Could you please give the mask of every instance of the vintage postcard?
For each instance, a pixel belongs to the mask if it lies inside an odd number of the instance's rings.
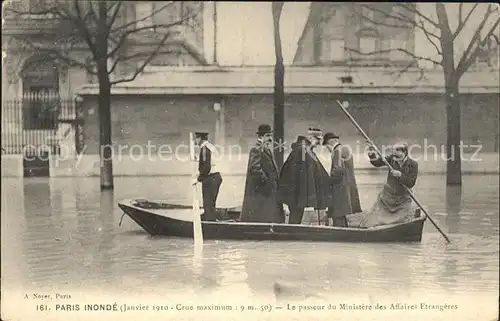
[[[39,320],[286,320],[498,320],[499,279],[499,178],[500,7],[493,3],[328,2],[11,0],[2,2],[1,224],[1,319],[10,321]]]

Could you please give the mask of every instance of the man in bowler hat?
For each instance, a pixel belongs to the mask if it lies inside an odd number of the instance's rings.
[[[265,124],[258,126],[257,135],[257,142],[250,150],[246,178],[244,198],[240,217],[240,221],[249,222],[283,223],[285,220],[285,216],[282,204],[278,202],[278,186],[279,170],[276,164],[273,153],[273,132],[270,125]]]
[[[206,221],[216,221],[217,214],[216,211],[216,202],[218,195],[220,186],[222,182],[222,178],[216,167],[216,160],[218,153],[216,149],[208,140],[208,133],[204,132],[195,132],[195,144],[200,147],[198,168],[199,174],[197,178],[197,182],[201,182],[202,186],[202,192],[204,213],[202,219]]]
[[[342,227],[348,227],[347,215],[355,213],[361,212],[361,208],[354,170],[353,157],[349,147],[341,144],[339,135],[334,133],[326,133],[323,139],[323,143],[331,153],[330,181],[332,198],[327,211],[328,217],[332,219],[333,226]]]

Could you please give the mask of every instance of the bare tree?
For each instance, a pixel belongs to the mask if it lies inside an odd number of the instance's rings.
[[[99,85],[98,101],[100,140],[101,176],[101,189],[113,189],[113,177],[110,103],[111,105],[111,89],[113,85],[134,80],[156,56],[170,51],[167,43],[172,37],[175,27],[184,24],[201,12],[201,5],[182,12],[178,7],[183,5],[177,1],[164,1],[156,3],[151,11],[141,15],[134,9],[138,2],[75,0],[53,0],[43,1],[43,5],[26,8],[26,5],[12,5],[5,8],[7,14],[16,19],[55,19],[58,24],[57,31],[48,38],[40,34],[10,34],[11,45],[19,50],[22,49],[44,55],[69,66],[83,68],[91,75],[96,77]],[[126,65],[134,69],[127,73],[118,73],[116,69]],[[170,13],[168,21],[156,21],[160,13]]]
[[[278,168],[282,167],[284,159],[284,151],[283,147],[284,137],[284,105],[285,101],[284,90],[284,74],[285,72],[283,59],[281,38],[280,31],[280,20],[284,2],[272,2],[272,7],[274,43],[276,61],[274,69],[274,76],[275,80],[274,87],[274,138],[277,148],[274,148],[275,152],[276,161]]]
[[[363,21],[367,21],[378,27],[389,27],[389,28],[406,26],[422,32],[427,40],[436,51],[436,55],[423,56],[403,48],[394,48],[367,53],[363,53],[351,48],[346,49],[365,55],[369,55],[392,51],[399,51],[412,57],[416,60],[423,60],[442,67],[444,76],[447,122],[447,185],[462,185],[460,146],[461,140],[461,115],[459,85],[462,77],[469,69],[477,59],[477,57],[487,49],[492,41],[498,45],[500,16],[498,5],[491,3],[463,3],[447,4],[443,3],[421,4],[417,5],[413,3],[368,4],[358,3],[356,11]],[[460,51],[460,44],[465,44],[464,49]],[[428,12],[423,8],[432,9]]]

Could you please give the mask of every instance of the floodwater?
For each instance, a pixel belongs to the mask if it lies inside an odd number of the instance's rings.
[[[123,177],[115,179],[115,191],[100,193],[98,178],[16,179],[1,179],[2,320],[22,320],[35,317],[69,320],[77,316],[85,319],[108,318],[112,312],[82,312],[85,303],[103,303],[158,304],[165,311],[148,311],[147,319],[176,320],[195,318],[195,313],[176,311],[176,303],[214,304],[220,302],[238,302],[224,319],[257,318],[254,312],[234,312],[236,308],[255,302],[256,309],[266,311],[258,320],[280,318],[287,311],[298,319],[313,319],[344,320],[355,316],[373,320],[377,314],[382,320],[421,319],[426,312],[426,318],[437,320],[494,320],[498,313],[499,269],[499,189],[498,176],[465,176],[463,188],[446,188],[444,176],[420,176],[414,194],[425,204],[435,221],[451,239],[451,244],[447,244],[428,220],[425,225],[422,243],[415,244],[366,244],[275,242],[205,241],[202,257],[193,261],[193,243],[191,239],[151,238],[126,216],[119,227],[121,213],[117,205],[120,199],[135,197],[169,200],[174,203],[189,204],[189,177]],[[385,174],[357,174],[363,209],[371,207],[385,179]],[[241,204],[244,177],[224,177],[218,202],[218,206],[232,206]],[[339,310],[340,303],[369,305],[398,303],[419,305],[418,311],[408,310],[377,312]],[[337,306],[337,311],[290,311],[292,302],[306,302],[316,300]],[[31,296],[35,293],[52,295],[52,299],[45,302],[51,311],[37,311],[36,305],[44,302]],[[80,312],[56,311],[55,304],[80,304]],[[141,320],[147,315],[130,312],[118,316]],[[448,305],[443,310],[420,307],[421,302],[432,305]],[[56,293],[70,295],[71,299],[56,298]],[[204,312],[204,319],[222,312]],[[276,283],[283,288],[278,294],[274,290]]]

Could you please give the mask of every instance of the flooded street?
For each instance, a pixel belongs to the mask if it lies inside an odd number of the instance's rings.
[[[23,294],[37,292],[70,294],[74,303],[91,295],[111,296],[110,303],[135,298],[138,304],[151,297],[172,302],[181,298],[214,298],[229,297],[235,300],[264,300],[268,303],[306,299],[309,293],[322,297],[332,297],[352,303],[402,302],[415,303],[427,300],[431,304],[458,304],[458,311],[494,317],[497,312],[499,272],[499,188],[497,176],[465,176],[463,189],[445,189],[445,176],[419,176],[415,192],[421,203],[425,204],[436,222],[451,239],[449,246],[428,220],[425,226],[421,244],[364,244],[276,242],[206,241],[201,262],[193,265],[193,241],[189,239],[151,238],[126,216],[119,227],[121,214],[116,201],[134,197],[168,200],[173,203],[189,204],[189,177],[125,177],[115,178],[115,191],[100,193],[99,178],[18,179],[2,179],[1,205],[2,293],[2,312],[21,313],[15,302],[23,303]],[[382,174],[357,174],[358,185],[363,209],[369,209],[386,177]],[[218,206],[239,205],[242,201],[244,177],[226,177],[222,184]],[[291,289],[275,295],[273,288],[276,283],[289,285]],[[438,312],[434,319],[449,318],[452,312]],[[164,320],[168,314],[156,314],[156,318]],[[413,314],[403,311],[406,319],[411,319]],[[66,314],[58,318],[69,319],[70,315]]]

